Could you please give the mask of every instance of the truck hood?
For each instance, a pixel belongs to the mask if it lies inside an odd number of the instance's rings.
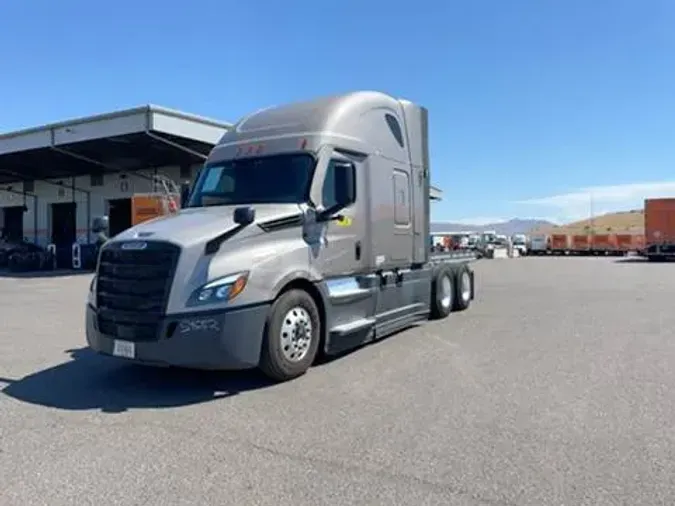
[[[150,220],[135,226],[115,236],[111,241],[135,240],[140,239],[169,241],[183,247],[206,241],[235,227],[233,213],[236,208],[242,206],[211,206],[198,208],[189,208],[182,210],[178,213]],[[255,210],[255,223],[296,215],[301,212],[301,208],[296,204],[261,204],[252,206]]]

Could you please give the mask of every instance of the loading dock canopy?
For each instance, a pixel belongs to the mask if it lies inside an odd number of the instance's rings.
[[[231,125],[202,117],[152,105],[59,123],[0,135],[0,184],[14,183],[22,181],[66,178],[92,174],[132,171],[174,165],[190,165],[203,162],[212,148]]]
[[[142,170],[173,165],[191,165],[203,162],[212,148],[232,125],[207,118],[153,105],[140,107],[13,132],[0,135],[0,185],[25,181],[66,178],[87,175]],[[430,199],[436,201],[442,200],[442,191],[432,186],[430,190]]]

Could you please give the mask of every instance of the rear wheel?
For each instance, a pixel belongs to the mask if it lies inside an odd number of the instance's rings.
[[[302,375],[307,371],[312,364],[316,356],[319,344],[321,332],[321,323],[318,309],[312,297],[305,291],[296,289],[285,292],[273,303],[267,320],[261,353],[260,368],[266,376],[276,381],[286,381]]]
[[[453,308],[455,295],[454,278],[453,272],[446,266],[439,266],[434,274],[431,285],[431,313],[430,315],[432,319],[441,319],[447,317]]]
[[[470,269],[464,265],[456,270],[457,275],[455,284],[456,290],[453,309],[459,311],[468,309],[471,303],[472,297],[472,283]]]

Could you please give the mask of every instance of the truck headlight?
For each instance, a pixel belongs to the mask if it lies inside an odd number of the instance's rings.
[[[88,304],[94,307],[96,307],[96,295],[97,277],[98,276],[94,275],[90,283],[88,295],[87,300]]]
[[[237,297],[244,289],[247,283],[249,272],[241,272],[233,274],[213,280],[194,291],[190,299],[190,305],[197,305],[230,301]]]

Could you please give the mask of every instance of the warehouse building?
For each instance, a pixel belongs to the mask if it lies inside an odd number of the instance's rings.
[[[131,225],[131,195],[155,192],[161,176],[175,183],[176,188],[189,184],[210,151],[231,124],[152,105],[142,107],[53,124],[0,135],[0,226],[5,237],[16,239],[23,238],[41,245],[54,244],[58,247],[69,247],[76,242],[83,244],[94,241],[91,225],[94,217],[105,215],[109,216],[111,235],[118,233]],[[432,187],[430,198],[440,201],[441,191]]]
[[[93,240],[90,228],[93,217],[108,214],[110,218],[112,232],[119,232],[131,224],[130,198],[132,194],[154,192],[155,175],[165,175],[180,185],[189,183],[195,172],[230,124],[155,106],[137,108],[0,135],[0,224],[6,236],[23,237],[42,245],[53,243],[57,245],[89,242]]]

